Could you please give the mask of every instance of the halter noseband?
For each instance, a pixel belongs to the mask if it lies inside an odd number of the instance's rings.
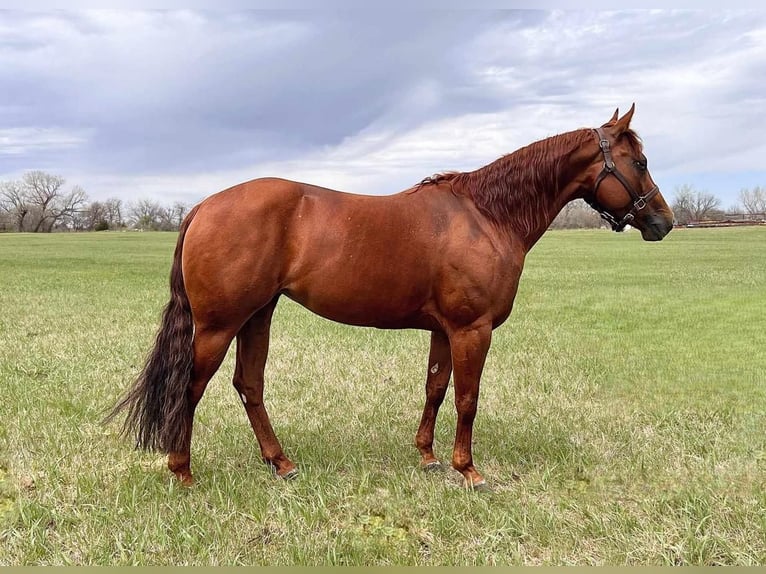
[[[584,199],[588,204],[599,213],[601,217],[611,225],[613,231],[622,231],[627,225],[633,221],[637,212],[645,208],[647,204],[659,191],[658,186],[654,186],[650,191],[643,195],[636,193],[627,180],[617,169],[612,158],[610,144],[601,128],[595,128],[595,132],[599,139],[599,145],[604,157],[604,166],[595,183],[592,200]],[[597,192],[602,181],[610,174],[614,175],[621,183],[630,196],[632,203],[632,207],[619,221],[600,204],[597,199]]]

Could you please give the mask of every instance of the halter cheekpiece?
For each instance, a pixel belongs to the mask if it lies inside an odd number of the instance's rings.
[[[592,200],[584,199],[588,204],[599,213],[601,217],[609,223],[613,231],[623,231],[626,226],[634,220],[637,213],[646,207],[647,203],[658,193],[659,189],[656,185],[648,192],[642,196],[636,193],[627,180],[617,169],[612,157],[610,144],[601,127],[593,130],[599,139],[599,145],[604,157],[604,163],[603,168],[595,182]],[[615,176],[621,183],[630,196],[633,205],[628,212],[619,220],[606,210],[597,200],[597,195],[600,184],[610,174]],[[630,207],[630,203],[625,207]]]

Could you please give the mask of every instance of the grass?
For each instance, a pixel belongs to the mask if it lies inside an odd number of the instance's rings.
[[[0,235],[0,565],[59,564],[359,564],[467,565],[472,564],[761,564],[766,562],[766,453],[764,437],[766,342],[763,307],[766,296],[766,228],[677,230],[659,244],[644,244],[636,233],[613,234],[602,231],[550,231],[530,253],[513,315],[495,334],[484,376],[473,444],[476,462],[491,484],[491,493],[463,491],[455,473],[427,474],[417,470],[418,455],[412,444],[422,405],[428,334],[414,331],[379,331],[332,324],[287,301],[280,302],[274,322],[265,396],[278,436],[302,472],[295,482],[276,481],[260,461],[255,439],[230,383],[233,370],[231,353],[211,384],[198,410],[193,453],[197,485],[187,490],[173,482],[162,457],[135,451],[99,420],[139,370],[167,296],[167,277],[175,234]],[[451,390],[437,425],[437,452],[448,461],[455,421]]]

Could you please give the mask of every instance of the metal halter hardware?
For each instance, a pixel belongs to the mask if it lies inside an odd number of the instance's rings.
[[[643,195],[636,193],[627,180],[617,169],[612,158],[610,144],[601,128],[593,129],[599,139],[599,145],[604,157],[604,166],[595,183],[592,200],[584,199],[599,215],[611,225],[613,231],[623,231],[626,225],[633,221],[637,212],[645,208],[648,202],[660,191],[656,184],[650,191]],[[628,193],[632,201],[632,207],[619,221],[601,205],[597,201],[597,193],[601,182],[610,174],[614,175],[621,183]]]

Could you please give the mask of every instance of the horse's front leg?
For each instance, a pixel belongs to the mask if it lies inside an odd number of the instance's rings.
[[[464,476],[467,487],[476,488],[485,485],[486,481],[473,465],[472,452],[472,436],[473,424],[477,409],[480,381],[483,368],[491,340],[492,327],[490,322],[482,322],[457,330],[450,335],[455,391],[455,402],[457,413],[457,426],[452,461],[452,466]]]
[[[415,443],[421,455],[421,467],[426,470],[437,470],[441,468],[441,462],[434,456],[433,447],[435,422],[441,405],[445,396],[452,370],[452,361],[449,340],[443,332],[432,332],[426,383],[426,398],[423,413],[415,439]]]

